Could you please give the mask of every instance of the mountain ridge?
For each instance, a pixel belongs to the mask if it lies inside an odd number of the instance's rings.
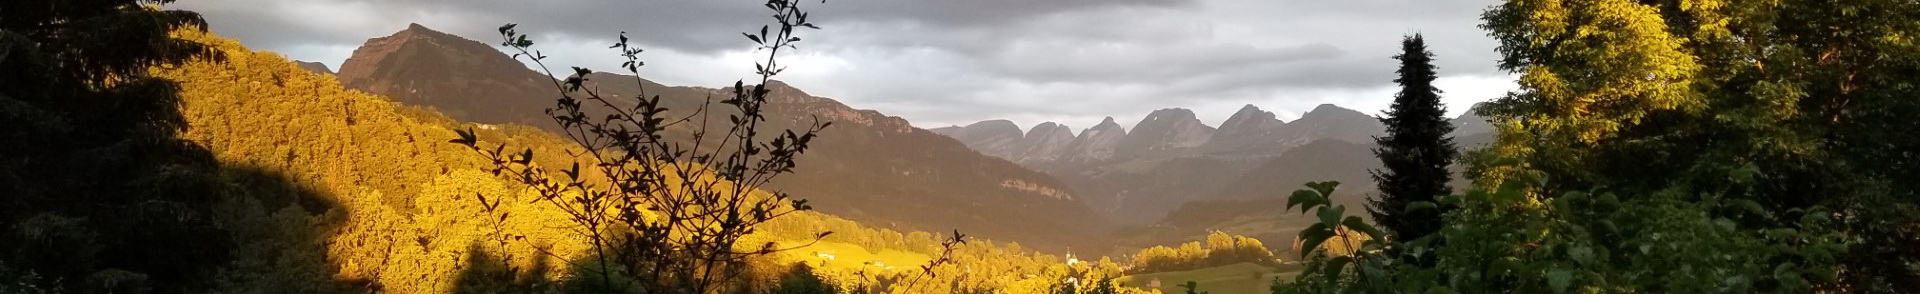
[[[813,141],[812,149],[800,155],[796,172],[778,178],[767,186],[811,201],[823,211],[877,226],[926,231],[960,230],[969,234],[1056,249],[1086,246],[1088,233],[1102,231],[1105,226],[1097,214],[1077,201],[1077,193],[1056,179],[1005,160],[981,154],[951,138],[911,126],[905,119],[871,110],[856,109],[829,98],[813,96],[785,82],[770,81],[765,126],[773,130],[805,127],[817,119],[834,122]],[[432,108],[464,121],[493,124],[517,123],[552,131],[559,129],[543,112],[559,96],[552,79],[481,43],[414,25],[388,36],[370,39],[341,67],[340,80],[351,89],[388,96],[398,102]],[[658,96],[665,107],[685,111],[732,94],[731,89],[664,85],[633,76],[600,72],[587,75],[587,86],[603,94],[614,107],[630,107],[643,94],[649,98]],[[693,129],[669,129],[668,139],[687,140]],[[719,106],[710,119],[720,124],[730,110]],[[584,110],[593,116],[611,110],[597,105]]]
[[[1081,200],[1122,224],[1157,221],[1162,215],[1187,202],[1251,197],[1250,190],[1233,188],[1266,179],[1302,179],[1306,177],[1293,169],[1307,169],[1343,181],[1366,181],[1366,169],[1374,167],[1370,151],[1375,136],[1383,135],[1386,127],[1373,115],[1331,104],[1321,104],[1292,121],[1280,120],[1277,115],[1248,103],[1214,128],[1198,120],[1190,109],[1178,108],[1156,109],[1130,129],[1124,129],[1109,116],[1101,124],[1083,131],[1063,148],[1047,148],[1060,142],[1017,136],[1019,127],[1006,120],[991,120],[1001,130],[991,142],[955,132],[940,132],[965,143],[968,147],[1053,175],[1071,186],[1082,195]],[[1477,146],[1491,140],[1491,124],[1469,112],[1453,120],[1459,127],[1454,134],[1461,146]],[[1011,157],[1001,150],[1050,150],[1045,156],[1026,154]],[[1319,147],[1298,150],[1302,145]]]

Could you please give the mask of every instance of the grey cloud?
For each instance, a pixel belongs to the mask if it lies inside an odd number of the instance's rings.
[[[1342,50],[1326,44],[1314,44],[1285,48],[1266,48],[1243,44],[1210,44],[1166,43],[1151,45],[1105,45],[1099,44],[1080,46],[1050,42],[1036,42],[1018,45],[994,60],[1000,73],[1038,82],[1073,81],[1153,82],[1240,72],[1247,68],[1279,64],[1292,64],[1299,61],[1334,58],[1342,54]]]
[[[1228,115],[1207,113],[1211,108],[1229,112],[1247,102],[1280,112],[1309,109],[1325,101],[1362,108],[1384,104],[1383,89],[1390,87],[1401,35],[1426,33],[1444,76],[1506,77],[1493,67],[1493,42],[1477,28],[1479,12],[1496,0],[1352,0],[830,0],[825,3],[807,1],[814,21],[826,29],[805,32],[800,54],[838,65],[827,69],[800,67],[783,78],[813,93],[832,96],[851,105],[903,116],[925,127],[1008,117],[1026,126],[1050,119],[1082,128],[1112,115],[1126,125],[1155,108],[1194,107],[1203,118]],[[513,22],[568,55],[599,52],[622,30],[666,60],[648,60],[657,75],[680,81],[730,81],[745,72],[690,69],[750,67],[727,58],[751,49],[738,32],[756,29],[768,19],[756,0],[559,0],[538,2],[514,0],[204,0],[179,2],[175,7],[203,11],[219,32],[261,49],[281,51],[347,47],[400,29],[411,21],[492,44],[498,24]],[[611,68],[597,59],[583,58],[590,68]],[[1476,80],[1498,88],[1498,78]]]
[[[457,27],[434,27],[469,37],[491,37],[495,26],[506,23],[520,23],[527,32],[610,39],[622,30],[648,43],[687,52],[703,52],[740,47],[738,32],[754,29],[768,20],[766,11],[756,1],[707,1],[685,0],[637,1],[576,0],[525,1],[509,0],[432,1],[428,0],[376,1],[348,0],[317,1],[275,0],[257,1],[209,0],[199,2],[187,1],[175,7],[200,11],[224,26],[222,32],[257,43],[272,45],[309,42],[357,42],[377,35],[344,35],[335,30],[321,29],[330,25],[367,25],[334,19],[340,17],[379,17],[390,21],[373,21],[389,27],[360,27],[355,29],[389,32],[401,29],[407,22],[400,19],[436,16],[460,20]],[[859,0],[836,0],[828,2],[803,1],[816,23],[903,21],[942,27],[968,27],[987,26],[1064,11],[1111,6],[1175,6],[1190,2],[1171,0],[1074,0],[1052,1],[999,0],[937,1]],[[367,8],[351,12],[365,15],[278,15],[262,12],[292,6],[328,6],[346,10],[358,7]]]

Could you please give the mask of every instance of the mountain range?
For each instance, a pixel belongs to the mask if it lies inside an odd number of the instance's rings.
[[[1385,131],[1377,119],[1362,112],[1323,104],[1289,122],[1253,105],[1245,106],[1216,127],[1200,121],[1192,111],[1180,108],[1157,109],[1129,128],[1110,118],[1083,130],[1048,121],[1026,128],[1007,120],[990,120],[966,125],[921,130],[902,118],[851,107],[830,98],[811,95],[792,85],[775,81],[769,83],[768,125],[776,129],[802,128],[817,119],[835,123],[815,140],[814,148],[800,157],[797,172],[776,179],[769,187],[812,201],[820,210],[875,226],[932,231],[958,230],[987,238],[1022,242],[1036,248],[1108,250],[1103,238],[1135,238],[1115,225],[1163,227],[1172,213],[1190,224],[1209,207],[1230,206],[1237,201],[1268,200],[1309,180],[1337,180],[1354,183],[1368,182],[1366,170],[1377,166],[1370,153],[1372,138]],[[458,120],[484,124],[520,124],[557,132],[561,130],[544,112],[560,94],[552,77],[527,67],[491,46],[415,24],[388,36],[369,39],[335,72],[318,63],[301,63],[307,71],[333,74],[347,88],[390,97],[394,102],[432,109]],[[632,106],[636,98],[658,96],[670,109],[694,109],[732,93],[726,88],[664,85],[630,75],[597,72],[587,76],[588,86],[611,98],[612,107]],[[1468,115],[1455,119],[1462,146],[1490,140],[1485,121]],[[1347,185],[1348,202],[1363,196],[1371,185]],[[688,141],[690,129],[669,130],[670,137]],[[605,106],[586,110],[590,113],[605,113]]]
[[[1247,104],[1215,128],[1203,122],[1189,109],[1173,108],[1155,110],[1129,129],[1123,128],[1110,117],[1073,137],[1071,128],[1054,122],[1041,122],[1023,133],[1018,125],[1008,120],[988,120],[968,125],[937,128],[931,130],[954,138],[982,153],[1004,159],[1055,176],[1073,188],[1087,204],[1104,213],[1109,219],[1126,224],[1146,224],[1161,220],[1163,216],[1189,202],[1249,198],[1278,195],[1308,181],[1335,180],[1350,183],[1369,183],[1367,170],[1379,166],[1370,153],[1374,137],[1384,134],[1385,127],[1376,118],[1361,112],[1325,103],[1289,122],[1278,119],[1276,114]],[[1490,141],[1490,124],[1469,112],[1454,120],[1456,140],[1465,147]],[[1348,192],[1365,192],[1369,185],[1349,185]]]
[[[812,148],[798,158],[796,172],[775,179],[768,187],[808,200],[819,210],[876,226],[929,231],[953,230],[993,239],[1018,241],[1034,247],[1055,250],[1095,246],[1091,236],[1106,232],[1107,226],[1067,185],[1049,175],[973,151],[955,139],[913,127],[904,119],[869,110],[855,109],[832,99],[814,96],[783,82],[769,82],[768,126],[773,130],[802,128],[816,119],[833,122],[813,143]],[[370,39],[342,64],[336,77],[350,89],[388,96],[396,102],[435,109],[458,120],[487,124],[522,124],[558,132],[559,128],[544,112],[560,96],[551,77],[535,71],[486,44],[433,30],[416,24],[391,35]],[[728,89],[663,85],[629,75],[593,73],[587,83],[621,107],[632,105],[635,97],[656,96],[671,109],[690,110],[732,94]],[[672,130],[670,138],[688,140],[689,130]]]

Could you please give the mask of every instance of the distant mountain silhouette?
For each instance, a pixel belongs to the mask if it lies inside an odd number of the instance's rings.
[[[778,81],[769,84],[768,124],[780,129],[802,127],[816,118],[833,123],[799,159],[796,173],[780,177],[769,186],[811,201],[820,210],[873,225],[931,231],[959,230],[968,234],[1055,249],[1095,243],[1089,236],[1105,231],[1099,216],[1079,201],[1076,193],[1053,177],[974,151],[954,139],[910,126],[906,120],[870,110],[855,109],[832,99],[813,96]],[[552,130],[557,127],[543,112],[558,97],[551,78],[531,70],[497,50],[481,43],[415,25],[390,36],[371,39],[342,66],[339,78],[349,88],[392,97],[397,102],[431,107],[456,118],[473,122],[526,124]],[[620,104],[631,105],[633,97],[658,95],[670,109],[688,111],[712,97],[732,96],[728,89],[668,86],[629,76],[597,72],[589,76],[588,87],[597,89]],[[990,136],[1007,128],[981,127],[976,141],[1009,140],[1026,137],[1008,122],[1013,132],[1007,139]],[[724,123],[725,111],[717,111],[711,120]]]
[[[309,72],[325,75],[332,75],[336,73],[323,63],[318,62],[294,61],[300,68]]]
[[[1025,149],[1014,147],[1027,142],[1021,142],[1024,136],[1019,126],[1008,120],[988,120],[961,127],[950,127],[931,130],[936,133],[952,137],[963,142],[968,142],[969,147],[983,154],[1013,160],[1019,159],[1019,152]]]
[[[1243,151],[1258,152],[1270,148],[1279,132],[1285,126],[1285,122],[1276,118],[1274,113],[1262,110],[1254,105],[1249,104],[1244,106],[1223,123],[1214,137],[1203,146],[1205,152],[1211,153],[1230,154]]]
[[[1276,119],[1276,115],[1250,104],[1243,107],[1216,128],[1203,124],[1190,110],[1175,108],[1156,110],[1129,130],[1123,129],[1110,118],[1069,141],[1049,134],[1045,139],[1032,139],[1010,121],[992,120],[964,127],[942,128],[941,133],[960,140],[976,150],[1054,175],[1074,188],[1090,206],[1123,223],[1151,223],[1188,202],[1247,198],[1290,191],[1307,181],[1338,180],[1350,183],[1343,191],[1368,191],[1372,188],[1366,170],[1379,165],[1370,153],[1374,136],[1383,135],[1385,128],[1375,116],[1325,103],[1289,122]],[[1461,126],[1455,134],[1461,146],[1477,146],[1491,141],[1489,123],[1469,113],[1454,121]],[[1052,128],[1058,124],[1046,121],[1033,129]],[[1028,135],[1056,133],[1027,131]],[[1017,154],[1010,150],[1034,150]]]

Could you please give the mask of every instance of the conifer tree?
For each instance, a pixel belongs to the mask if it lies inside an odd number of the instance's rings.
[[[1448,168],[1457,152],[1449,133],[1455,128],[1445,117],[1445,109],[1440,100],[1440,90],[1433,86],[1436,75],[1432,60],[1433,55],[1427,50],[1422,36],[1417,34],[1403,39],[1403,53],[1394,57],[1402,63],[1395,81],[1402,87],[1386,116],[1379,119],[1387,126],[1387,136],[1374,138],[1378,146],[1373,151],[1386,169],[1371,172],[1380,192],[1379,198],[1370,201],[1368,210],[1375,221],[1391,233],[1395,240],[1408,241],[1434,233],[1441,227],[1441,211],[1437,209],[1408,209],[1410,204],[1421,202],[1434,203],[1437,196],[1451,194],[1451,189],[1447,185],[1450,179]]]
[[[220,187],[213,180],[218,167],[205,149],[172,136],[185,125],[177,108],[177,84],[147,75],[148,68],[220,56],[201,44],[172,37],[174,30],[204,30],[205,22],[193,12],[158,9],[172,0],[111,0],[107,1],[0,1],[0,268],[12,267],[49,278],[27,287],[76,289],[83,292],[125,292],[194,293],[214,267],[226,263],[226,233],[213,221],[211,206]]]

